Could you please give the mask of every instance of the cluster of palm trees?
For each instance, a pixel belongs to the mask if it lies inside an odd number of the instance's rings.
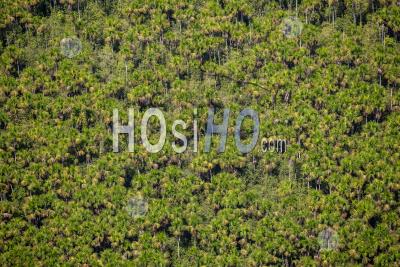
[[[399,8],[395,0],[352,1],[342,0],[317,1],[313,0],[241,1],[83,1],[18,1],[4,1],[0,14],[0,219],[0,265],[125,265],[286,265],[396,265],[398,240],[399,140]],[[133,106],[139,119],[149,107],[161,107],[168,122],[179,117],[191,125],[196,118],[199,123],[199,152],[177,154],[169,144],[157,155],[136,145],[134,153],[127,153],[127,138],[121,136],[121,153],[112,153],[112,109],[126,110]],[[246,106],[260,113],[260,130],[263,136],[287,139],[290,144],[285,154],[265,153],[257,148],[249,154],[238,154],[233,136],[234,120],[229,122],[226,152],[215,153],[219,139],[216,135],[211,153],[203,153],[208,106],[216,107],[216,118],[221,118],[224,106],[236,114]],[[74,37],[82,42],[82,51],[73,58],[65,57],[60,50],[60,40]],[[294,18],[304,24],[300,35],[287,38],[279,27],[286,18]],[[319,250],[318,235],[327,229],[335,231],[339,240],[335,247]],[[128,208],[131,199],[144,200],[148,211],[132,217],[132,208]],[[188,147],[193,147],[192,133],[187,129]],[[148,131],[157,139],[157,124]],[[168,134],[166,143],[171,144],[176,139]],[[243,132],[251,131],[251,125],[244,124]],[[126,125],[127,115],[121,114],[121,122]],[[135,137],[140,136],[140,127],[136,127]]]

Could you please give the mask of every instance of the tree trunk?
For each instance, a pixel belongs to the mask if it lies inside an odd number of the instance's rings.
[[[390,99],[391,105],[390,103],[391,107],[391,112],[393,109],[393,87],[391,87]]]
[[[178,258],[180,258],[180,237],[178,237],[178,246],[177,250]]]
[[[125,87],[127,87],[128,75],[128,67],[126,61],[125,62]]]

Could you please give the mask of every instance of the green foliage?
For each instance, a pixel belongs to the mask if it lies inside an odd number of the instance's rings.
[[[0,4],[0,266],[49,265],[140,265],[163,266],[172,265],[307,266],[362,265],[395,266],[400,262],[399,247],[400,100],[399,85],[400,41],[399,5],[395,0],[349,1],[282,0],[276,1],[163,1],[7,0]],[[127,124],[127,110],[133,106],[137,125],[148,107],[161,107],[166,118],[168,130],[166,146],[159,154],[149,154],[136,140],[135,153],[127,153],[126,137],[121,136],[120,153],[112,153],[112,110],[118,107],[123,124]],[[235,118],[247,106],[257,110],[260,116],[261,137],[288,139],[290,146],[285,154],[262,152],[260,141],[249,155],[241,155],[236,149],[233,137]],[[216,118],[222,119],[222,108],[231,108],[226,152],[217,154],[215,139],[211,153],[204,153],[204,131],[209,106],[217,106]],[[174,119],[183,119],[190,126],[184,132],[189,141],[187,153],[177,154],[172,150],[170,128]],[[331,250],[319,250],[318,234],[329,227],[336,231],[339,239],[338,246]],[[67,58],[60,52],[60,40],[74,36],[81,41],[82,51],[75,57]],[[281,32],[281,23],[288,17],[296,17],[304,23],[301,35],[288,38]],[[127,207],[131,198],[147,200],[148,213],[130,217]],[[193,108],[197,108],[200,132],[199,153],[193,153]],[[243,134],[250,137],[252,124],[243,123]],[[149,131],[156,137],[157,124]],[[135,136],[140,137],[140,127],[135,128]]]

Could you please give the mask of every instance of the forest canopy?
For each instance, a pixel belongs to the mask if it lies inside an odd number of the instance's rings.
[[[400,209],[399,204],[400,174],[400,2],[396,0],[280,0],[249,1],[113,0],[1,0],[0,9],[0,266],[101,266],[105,265],[152,266],[325,266],[398,266],[400,262]],[[177,118],[192,126],[195,119],[199,124],[199,151],[194,153],[191,129],[181,130],[188,138],[188,150],[178,155],[171,146],[176,138],[168,133],[165,147],[157,154],[149,153],[138,144],[132,154],[128,152],[127,135],[120,135],[120,153],[113,153],[113,109],[119,109],[121,123],[128,124],[128,108],[135,109],[135,124],[139,125],[145,110],[156,106],[163,111],[169,128]],[[261,135],[276,140],[286,139],[289,144],[285,153],[263,152],[259,143],[252,152],[243,154],[236,149],[234,137],[235,119],[229,120],[227,144],[224,153],[217,153],[217,137],[209,153],[204,152],[207,112],[211,106],[216,109],[215,116],[222,120],[223,108],[229,108],[235,117],[246,107],[259,113]],[[242,123],[243,138],[252,136],[252,123]],[[149,139],[157,139],[158,123],[150,124]],[[140,139],[140,127],[135,127],[135,136]]]

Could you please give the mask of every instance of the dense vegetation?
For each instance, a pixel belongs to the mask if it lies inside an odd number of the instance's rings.
[[[0,266],[43,265],[190,265],[361,265],[398,266],[400,262],[399,178],[400,170],[400,64],[400,6],[397,0],[356,0],[172,1],[2,0],[0,7]],[[121,140],[121,153],[112,153],[112,110],[118,108],[125,125],[129,106],[135,108],[136,125],[148,107],[158,107],[163,110],[169,130],[173,120],[182,119],[188,123],[189,150],[177,155],[171,147],[174,137],[168,129],[167,143],[161,153],[149,154],[140,144],[140,128],[135,129],[137,139],[134,153],[127,153],[126,138]],[[232,132],[237,114],[244,108],[253,108],[259,112],[262,137],[285,138],[290,142],[287,153],[262,152],[259,142],[253,152],[242,156],[236,149]],[[231,109],[226,153],[203,153],[207,109],[216,106],[219,119],[225,106]],[[79,38],[83,51],[74,57],[67,58],[60,49],[60,40],[70,37]],[[282,22],[292,16],[303,23],[302,34],[289,38],[282,33]],[[327,229],[337,232],[339,244],[331,249],[320,249],[318,234]],[[148,202],[148,211],[142,216],[131,216],[132,210],[126,208],[133,198]],[[192,123],[195,118],[200,122],[199,153],[193,153]],[[158,138],[156,122],[152,138]],[[197,118],[193,114],[193,108],[197,108]]]

